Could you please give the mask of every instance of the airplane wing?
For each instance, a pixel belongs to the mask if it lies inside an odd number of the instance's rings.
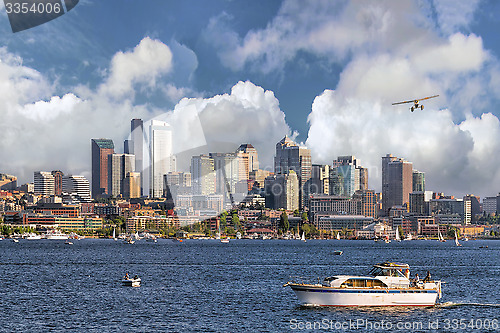
[[[440,95],[434,95],[432,96],[431,96],[419,99],[419,101],[424,100],[426,100],[432,98],[438,97]]]
[[[416,100],[412,100],[408,101],[405,101],[393,103],[391,104],[394,105],[409,103],[414,103],[415,101]]]

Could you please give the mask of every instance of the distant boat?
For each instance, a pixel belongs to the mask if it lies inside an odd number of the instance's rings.
[[[116,237],[116,228],[114,228],[113,231],[113,238],[116,242],[118,239]]]
[[[220,241],[222,243],[229,243],[230,242],[229,238],[221,238]]]
[[[15,238],[12,238],[12,241],[15,243],[19,243],[19,240]]]
[[[72,245],[74,244],[70,241],[68,240],[64,243],[67,245]]]
[[[399,228],[396,228],[396,232],[395,239],[396,241],[400,242],[401,240],[399,232]]]
[[[306,232],[303,232],[301,237],[301,241],[306,242],[305,233]]]
[[[340,232],[337,232],[336,239],[339,240],[340,240]]]
[[[343,253],[343,251],[337,250],[335,252],[334,250],[334,255],[342,255]]]
[[[127,286],[135,287],[139,287],[141,283],[141,280],[137,275],[133,278],[129,278],[127,273],[127,275],[122,279],[122,285]]]
[[[459,243],[457,233],[455,229],[455,242],[456,246],[463,246]]]
[[[45,233],[47,234],[44,234],[45,238],[45,239],[56,240],[65,240],[69,238],[69,234],[65,234],[58,230],[52,230]]]
[[[134,244],[135,242],[130,235],[129,237],[124,240],[124,243],[129,244]]]
[[[413,240],[413,238],[411,234],[412,233],[408,233],[405,239],[403,240],[408,241]]]

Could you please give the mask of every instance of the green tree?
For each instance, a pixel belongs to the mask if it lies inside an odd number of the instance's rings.
[[[240,224],[239,217],[237,213],[233,213],[232,218],[232,223],[235,229],[239,229],[241,225]]]
[[[302,212],[301,219],[302,223],[307,223],[308,221],[308,216],[306,212]]]
[[[300,213],[298,209],[297,209],[293,211],[293,216],[296,217],[300,217]]]
[[[280,226],[279,224],[280,229],[281,229],[286,232],[287,231],[289,230],[289,225],[288,216],[285,211],[281,214],[280,221]]]
[[[223,231],[227,224],[227,215],[228,215],[227,211],[223,211],[220,216],[220,225]]]

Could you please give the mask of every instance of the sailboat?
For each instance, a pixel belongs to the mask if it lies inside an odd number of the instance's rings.
[[[306,242],[305,236],[305,232],[303,232],[302,235],[301,240],[304,242]]]
[[[446,241],[441,233],[439,229],[439,224],[438,226],[438,239],[440,242],[444,242]]]
[[[399,242],[401,241],[400,235],[399,232],[399,228],[396,228],[395,240]]]
[[[340,232],[337,232],[336,239],[339,240],[340,240]]]
[[[457,233],[455,229],[455,242],[456,246],[463,246],[459,243]]]
[[[116,237],[116,228],[114,228],[113,231],[113,238],[116,242],[118,239]]]

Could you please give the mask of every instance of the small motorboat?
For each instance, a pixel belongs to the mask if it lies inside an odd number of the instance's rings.
[[[141,282],[141,279],[136,275],[132,278],[131,279],[127,273],[124,278],[122,280],[122,285],[124,286],[139,287]]]
[[[343,251],[337,250],[336,251],[335,250],[333,254],[336,255],[342,255],[343,253]]]
[[[67,245],[73,245],[73,242],[69,241],[68,239],[65,243]]]

